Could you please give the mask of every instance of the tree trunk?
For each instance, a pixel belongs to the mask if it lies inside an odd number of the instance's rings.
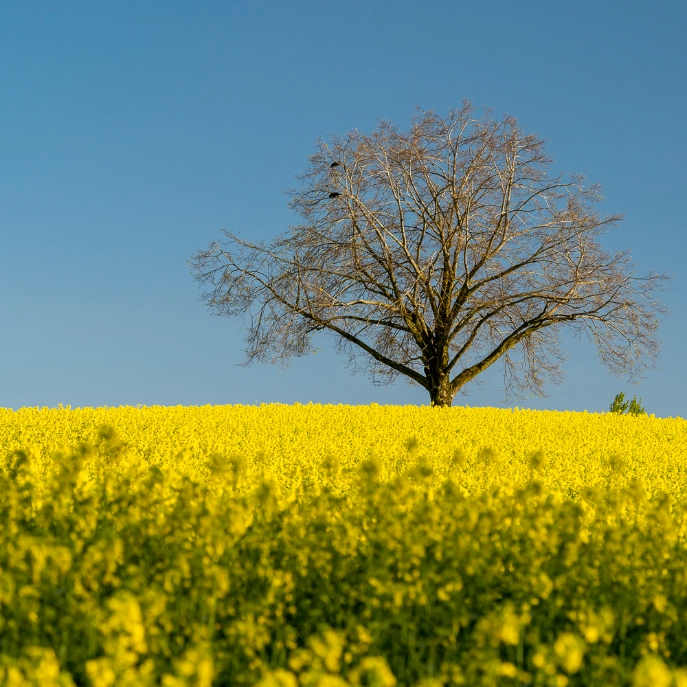
[[[429,390],[431,403],[432,406],[443,407],[451,407],[455,393],[451,391],[450,379],[449,375],[443,374],[445,375],[439,375],[432,379],[431,385]]]

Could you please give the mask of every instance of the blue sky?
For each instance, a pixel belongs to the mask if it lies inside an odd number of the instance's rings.
[[[428,404],[427,393],[400,380],[388,387],[376,387],[362,374],[352,376],[324,333],[314,340],[321,350],[284,370],[264,364],[243,368],[244,333],[241,320],[211,317],[185,263],[191,254],[219,237],[222,226],[256,240],[272,238],[293,223],[284,193],[304,166],[318,136],[357,128],[369,131],[381,117],[406,127],[416,105],[443,113],[465,99],[517,116],[524,127],[545,137],[559,167],[605,185],[603,211],[625,213],[626,219],[603,240],[608,249],[632,247],[639,274],[654,270],[675,275],[661,299],[672,310],[661,326],[664,354],[638,387],[611,376],[596,360],[594,348],[570,339],[566,382],[549,388],[550,397],[516,402],[523,407],[602,411],[620,389],[641,397],[647,410],[661,416],[687,416],[685,341],[687,337],[685,287],[687,148],[687,3],[681,2],[414,2],[198,2],[162,1],[102,3],[6,0],[0,10],[0,407],[256,403]],[[493,369],[455,405],[506,406],[500,369]]]

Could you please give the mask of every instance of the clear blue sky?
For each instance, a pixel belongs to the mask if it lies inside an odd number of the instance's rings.
[[[282,402],[428,404],[427,393],[400,380],[390,387],[376,387],[363,375],[352,376],[324,333],[315,341],[321,352],[296,361],[286,370],[259,364],[244,369],[242,321],[212,317],[202,302],[185,260],[220,235],[221,226],[265,241],[286,230],[292,221],[283,190],[292,186],[320,134],[373,128],[378,117],[406,126],[416,105],[444,113],[464,99],[515,115],[526,128],[545,137],[560,168],[581,173],[605,186],[604,212],[626,212],[626,220],[604,240],[609,249],[632,247],[639,273],[655,270],[676,275],[661,298],[672,311],[661,327],[664,350],[658,366],[638,387],[613,377],[596,361],[593,347],[570,340],[566,383],[550,388],[551,397],[517,402],[522,407],[601,411],[621,389],[641,397],[647,410],[661,416],[687,416],[685,275],[687,158],[687,2],[466,2],[462,1],[240,2],[126,1],[109,3],[5,0],[0,11],[0,407]],[[494,369],[455,404],[505,406],[500,369]]]

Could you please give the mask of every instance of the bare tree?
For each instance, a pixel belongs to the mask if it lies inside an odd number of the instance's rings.
[[[445,118],[419,109],[407,133],[383,120],[370,136],[356,131],[319,142],[298,189],[289,192],[291,207],[303,220],[268,245],[251,243],[225,231],[228,243],[213,243],[189,261],[197,280],[212,287],[202,295],[211,309],[222,316],[250,315],[246,365],[254,361],[279,362],[311,352],[313,331],[329,331],[356,370],[359,361],[368,368],[375,383],[388,383],[401,374],[428,390],[432,405],[450,406],[457,392],[500,359],[503,363],[507,394],[543,393],[546,381],[562,382],[560,332],[564,325],[594,341],[601,361],[615,374],[637,380],[661,350],[656,334],[659,313],[667,312],[654,295],[665,275],[634,277],[629,252],[604,252],[597,238],[622,217],[598,215],[599,186],[585,186],[583,177],[549,173],[552,163],[541,138],[525,132],[511,115],[495,121],[488,110],[479,118],[468,101]]]

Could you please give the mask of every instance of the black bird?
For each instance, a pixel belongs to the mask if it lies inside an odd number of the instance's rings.
[[[338,192],[331,192],[328,197],[331,199],[334,198],[338,197],[342,194]]]
[[[341,166],[340,163],[336,162],[332,162],[334,163],[331,163],[330,168],[335,168],[333,167]]]

